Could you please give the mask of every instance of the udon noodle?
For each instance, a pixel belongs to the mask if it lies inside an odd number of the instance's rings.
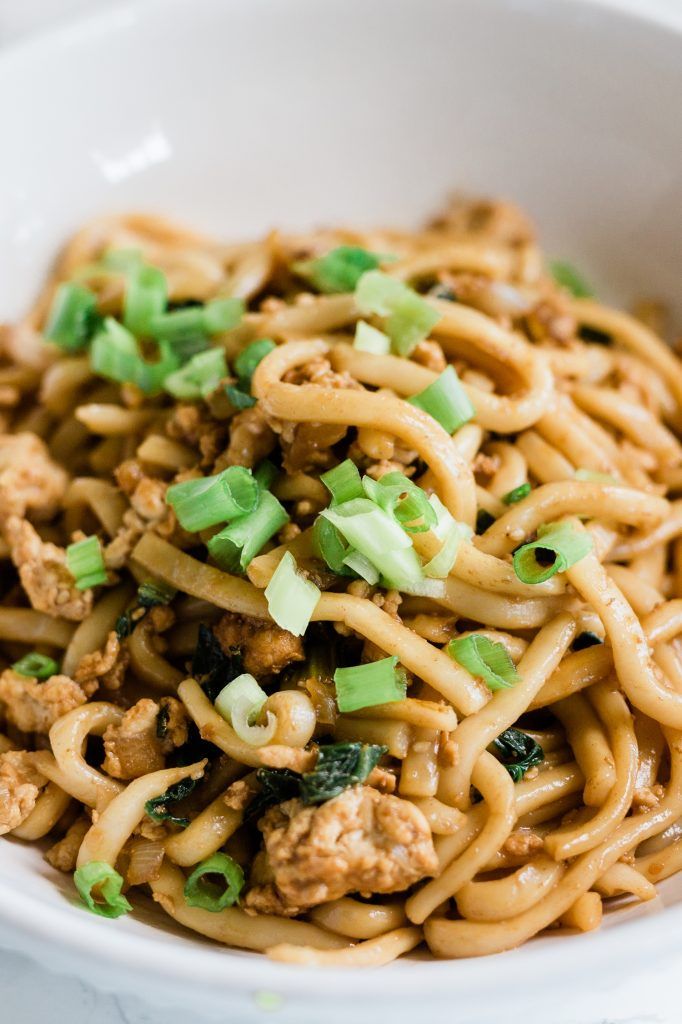
[[[295,964],[380,966],[425,943],[436,957],[468,957],[508,950],[549,928],[591,931],[611,905],[655,899],[655,884],[682,868],[682,375],[677,357],[645,321],[597,302],[572,267],[545,263],[525,216],[506,203],[458,200],[422,232],[328,230],[226,246],[153,216],[116,216],[86,225],[66,246],[35,305],[20,323],[0,328],[0,658],[0,833],[22,842],[41,842],[52,867],[73,874],[85,906],[109,918],[131,911],[146,892],[180,924],[214,940]]]

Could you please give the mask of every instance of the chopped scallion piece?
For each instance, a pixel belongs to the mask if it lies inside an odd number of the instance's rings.
[[[339,246],[320,258],[295,262],[292,268],[295,273],[309,281],[319,291],[325,293],[335,293],[352,292],[363,274],[378,267],[383,258],[360,247],[346,246]]]
[[[125,327],[109,316],[94,338],[90,353],[90,361],[93,372],[113,381],[136,384],[144,393],[150,393],[160,390],[166,377],[179,367],[179,359],[165,344],[159,344],[160,358],[157,362],[148,362],[141,357],[136,339]]]
[[[430,496],[429,501],[437,515],[437,523],[431,530],[442,542],[442,546],[438,553],[423,566],[424,576],[441,580],[448,576],[456,560],[461,542],[470,539],[472,532],[471,528],[467,525],[456,521],[435,494]]]
[[[184,481],[168,488],[165,501],[172,506],[180,524],[186,530],[193,533],[252,512],[256,507],[259,495],[259,487],[250,470],[240,466],[231,466],[215,476]]]
[[[106,583],[108,578],[105,566],[101,545],[98,537],[93,535],[71,544],[66,548],[66,561],[67,567],[74,579],[77,590],[83,590]]]
[[[245,305],[242,299],[234,297],[227,297],[210,300],[203,308],[203,321],[206,332],[210,335],[226,332],[238,325],[245,311]]]
[[[320,478],[331,494],[333,506],[350,500],[363,496],[363,487],[357,467],[350,459],[346,460],[330,470],[322,474]]]
[[[475,410],[453,366],[448,366],[435,381],[421,392],[408,399],[409,403],[426,412],[441,425],[448,434],[453,433],[475,416]]]
[[[404,699],[406,694],[406,680],[404,671],[397,668],[398,658],[394,656],[366,664],[335,669],[334,680],[339,711],[345,713],[372,706]]]
[[[279,472],[276,466],[268,459],[263,459],[259,464],[254,471],[254,476],[261,488],[265,490],[269,489],[276,478]]]
[[[256,403],[256,399],[238,387],[228,384],[225,387],[225,393],[230,403],[236,411],[241,411],[253,407]]]
[[[268,490],[262,490],[258,504],[252,512],[238,518],[209,540],[207,547],[210,554],[218,566],[228,572],[233,573],[245,570],[251,561],[263,547],[289,520],[289,515],[277,499]]]
[[[379,355],[384,355],[390,353],[391,342],[389,337],[384,333],[363,320],[357,322],[353,346],[357,350]]]
[[[32,652],[25,655],[11,666],[14,672],[24,676],[35,678],[41,681],[45,680],[58,673],[59,669],[58,663],[54,659],[36,652]]]
[[[518,548],[513,556],[513,563],[516,576],[524,583],[537,584],[545,581],[559,572],[563,572],[587,555],[592,548],[592,540],[589,534],[566,522],[557,522],[540,526],[537,532],[537,539]]]
[[[235,372],[243,389],[248,389],[254,372],[263,358],[276,348],[275,342],[267,338],[262,338],[252,342],[243,349],[235,358],[233,364]]]
[[[511,687],[519,678],[512,660],[503,644],[493,641],[481,634],[472,634],[451,640],[447,648],[448,654],[473,675],[481,678],[492,691]]]
[[[184,898],[188,906],[200,908],[215,913],[232,906],[237,902],[245,882],[243,870],[235,860],[227,854],[218,852],[201,862],[190,874],[184,886]],[[222,885],[217,881],[212,881],[210,876],[219,876],[222,881]]]
[[[394,518],[369,499],[355,499],[346,503],[323,510],[320,514],[334,526],[351,547],[363,554],[377,569],[388,586],[403,590],[424,580],[419,560],[408,535]]]
[[[165,310],[167,301],[167,284],[165,274],[156,267],[143,264],[129,268],[127,275],[127,281],[123,307],[123,325],[137,336],[148,336],[151,332],[151,325],[154,318]]]
[[[117,272],[128,273],[138,268],[143,262],[142,254],[141,250],[133,248],[126,248],[124,249],[109,249],[105,251],[101,258],[100,262],[105,269]]]
[[[78,868],[74,873],[74,882],[77,890],[83,902],[90,911],[101,916],[112,919],[117,918],[131,911],[132,907],[128,900],[122,894],[123,878],[112,866],[105,862],[97,861],[91,861]],[[97,899],[93,894],[94,889],[97,893]]]
[[[374,314],[387,317],[386,332],[391,339],[393,350],[401,356],[408,356],[419,342],[428,335],[430,331],[440,318],[440,314],[411,288],[400,281],[377,270],[371,270],[360,278],[355,291],[355,301],[362,314]]]
[[[355,572],[359,576],[372,586],[376,584],[379,580],[379,573],[375,566],[362,554],[358,551],[351,549],[349,553],[343,560],[343,564]]]
[[[531,493],[531,487],[530,483],[526,482],[513,489],[502,497],[503,504],[511,505],[520,502]]]
[[[243,673],[226,685],[216,697],[215,707],[219,714],[229,722],[240,739],[251,746],[260,747],[272,741],[276,730],[277,722],[275,715],[268,711],[265,725],[254,724],[267,699],[267,695],[252,675]]]
[[[224,350],[220,348],[211,348],[194,356],[183,366],[166,377],[164,384],[164,389],[179,399],[189,400],[207,396],[217,387],[222,379],[227,376],[227,368]]]
[[[562,261],[552,261],[549,265],[549,269],[556,283],[568,290],[575,298],[590,298],[594,294],[591,288],[579,272],[569,263]]]
[[[425,492],[400,472],[392,472],[384,475],[378,482],[366,475],[362,481],[362,487],[369,498],[392,516],[409,533],[425,532],[437,523],[437,515]]]
[[[353,571],[346,565],[345,560],[353,549],[348,545],[334,525],[322,516],[318,516],[313,526],[313,547],[316,555],[335,573],[341,575],[353,575]]]
[[[304,634],[321,594],[319,588],[297,572],[297,564],[292,554],[288,550],[277,567],[265,591],[269,612],[276,624],[298,637]]]
[[[45,337],[56,344],[65,351],[72,352],[80,351],[86,347],[98,322],[96,296],[86,288],[78,284],[67,282],[59,285],[54,296],[44,331]]]

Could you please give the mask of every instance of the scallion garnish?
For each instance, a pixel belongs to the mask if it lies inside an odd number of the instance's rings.
[[[93,339],[90,354],[91,367],[93,372],[116,382],[134,384],[147,394],[160,390],[166,378],[180,366],[180,359],[164,341],[159,343],[159,360],[150,363],[141,357],[135,337],[122,325],[109,316]]]
[[[320,479],[330,492],[333,506],[363,496],[363,485],[357,467],[349,458],[321,475]]]
[[[58,663],[54,659],[36,652],[30,652],[21,658],[11,666],[12,670],[21,675],[34,678],[43,681],[58,673],[59,669]]]
[[[513,555],[513,564],[517,578],[524,583],[535,584],[544,582],[559,572],[563,572],[587,555],[592,548],[592,540],[589,534],[566,522],[558,522],[539,526],[537,533],[537,539],[518,548]]]
[[[337,668],[334,674],[334,680],[339,711],[345,713],[372,706],[404,699],[406,694],[406,677],[404,671],[397,668],[398,659],[395,655],[371,663],[343,668]]]
[[[200,908],[215,913],[234,905],[238,900],[245,883],[243,870],[235,860],[227,854],[218,852],[201,862],[188,877],[184,889],[184,898],[188,906]],[[222,880],[222,884],[217,881],[217,876]],[[216,880],[212,880],[212,875]]]
[[[203,309],[203,321],[205,329],[209,335],[224,333],[238,325],[245,311],[245,303],[241,298],[233,297],[227,297],[214,299],[206,303]]]
[[[106,269],[112,271],[126,274],[133,271],[143,264],[143,259],[141,250],[134,248],[124,248],[122,249],[109,249],[104,252],[100,260],[101,265]]]
[[[576,268],[567,262],[561,261],[552,261],[549,265],[549,269],[556,283],[568,290],[575,298],[590,298],[594,294],[591,288]]]
[[[379,355],[384,355],[390,353],[391,342],[389,337],[384,333],[363,320],[359,320],[357,324],[354,338],[353,347],[357,350]]]
[[[472,529],[467,525],[456,521],[437,496],[434,494],[428,499],[436,514],[437,520],[431,531],[442,541],[441,549],[422,567],[424,575],[429,578],[442,579],[448,576],[456,560],[461,542],[470,539],[472,535]]]
[[[504,645],[480,634],[472,634],[451,640],[447,648],[448,654],[473,675],[482,679],[492,691],[511,687],[519,678],[514,665]]]
[[[99,320],[95,295],[84,286],[71,282],[59,284],[54,296],[44,331],[45,337],[67,352],[77,352],[86,347]]]
[[[227,376],[227,368],[224,350],[220,348],[212,348],[193,356],[184,366],[168,375],[164,382],[164,389],[175,397],[181,399],[190,400],[208,396],[219,384],[222,379]]]
[[[453,433],[475,416],[475,410],[459,379],[454,367],[448,366],[435,381],[421,392],[409,398],[409,403],[426,412],[442,426],[449,435]]]
[[[91,861],[78,868],[74,873],[74,882],[77,890],[83,902],[90,911],[101,916],[112,919],[117,918],[129,912],[133,909],[126,897],[122,895],[123,878],[109,863],[98,861]],[[98,898],[93,897],[93,890],[96,890]]]
[[[254,724],[267,699],[267,694],[250,673],[243,673],[225,686],[215,699],[215,708],[223,718],[231,724],[236,734],[247,744],[254,747],[259,747],[268,743],[273,739],[277,725],[277,719],[271,712],[267,712],[265,725]]]
[[[240,388],[233,385],[227,384],[225,387],[225,393],[230,403],[235,410],[240,411],[253,407],[256,403],[256,399],[244,391]]]
[[[151,332],[151,324],[154,318],[165,310],[167,301],[167,284],[165,274],[156,267],[144,264],[129,267],[123,306],[123,325],[137,336],[148,336]]]
[[[277,499],[268,490],[262,490],[256,507],[252,512],[238,518],[209,540],[207,547],[211,556],[219,567],[230,573],[234,573],[245,569],[262,548],[289,520],[289,515]]]
[[[76,588],[83,590],[106,583],[108,578],[100,542],[97,536],[92,535],[69,545],[66,550],[66,561],[67,567],[74,579]]]
[[[344,245],[335,248],[320,258],[295,262],[292,266],[294,272],[308,281],[319,291],[325,293],[340,293],[353,291],[361,277],[368,271],[376,269],[383,258],[362,248]]]
[[[370,270],[361,277],[355,290],[355,301],[361,313],[379,315],[387,318],[385,325],[386,332],[391,339],[393,350],[401,356],[408,356],[419,342],[426,337],[440,318],[440,314],[411,288],[400,281],[377,270]]]
[[[502,498],[503,503],[507,505],[515,504],[521,501],[531,493],[531,485],[527,481],[507,493]]]
[[[187,531],[193,533],[252,512],[257,507],[259,487],[250,470],[240,466],[231,466],[215,476],[187,480],[169,487],[166,496],[166,502],[172,506],[180,524]]]
[[[345,541],[334,525],[322,516],[318,516],[314,522],[312,538],[314,552],[329,568],[332,572],[342,575],[353,575],[353,571],[346,564],[345,559],[353,550]]]
[[[379,580],[379,573],[375,566],[363,554],[351,548],[343,560],[343,564],[363,579],[372,586],[376,585]]]
[[[279,563],[264,593],[268,604],[269,613],[277,625],[298,637],[304,634],[321,595],[320,588],[297,572],[297,564],[292,554],[288,550]]]
[[[363,477],[362,488],[369,498],[390,515],[409,533],[426,532],[437,523],[437,515],[425,492],[400,472],[387,473],[377,481],[368,476]]]
[[[241,386],[245,389],[250,388],[251,379],[257,367],[264,357],[276,348],[275,342],[268,338],[262,338],[254,341],[247,345],[235,358],[233,362],[234,370],[238,377]]]

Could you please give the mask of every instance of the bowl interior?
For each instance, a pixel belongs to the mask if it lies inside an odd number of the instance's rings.
[[[667,27],[592,3],[558,0],[365,0],[148,0],[14,49],[0,58],[0,320],[20,314],[35,292],[58,244],[85,219],[104,212],[134,209],[166,213],[225,238],[241,237],[277,226],[303,228],[325,222],[415,225],[441,203],[453,188],[507,196],[525,206],[537,220],[546,251],[575,261],[605,297],[661,296],[682,312],[679,286],[682,228],[682,120],[671,115],[682,93],[682,35]],[[105,924],[73,910],[66,886],[32,849],[0,841],[0,920],[38,935],[62,934],[65,946],[84,949],[103,940]],[[160,973],[201,976],[207,984],[253,984],[246,966],[227,972],[227,959],[244,966],[255,959],[244,955],[227,956],[174,929],[165,916],[145,911],[139,918],[118,922],[106,950],[113,963],[134,957]],[[657,915],[663,903],[682,901],[682,884],[671,883],[657,904],[614,915],[616,922]],[[518,957],[543,957],[557,977],[563,960],[551,938],[542,938]],[[445,965],[415,962],[392,976],[398,988],[414,968],[450,983]],[[302,984],[300,974],[273,967],[279,985]],[[467,977],[482,973],[477,963]]]

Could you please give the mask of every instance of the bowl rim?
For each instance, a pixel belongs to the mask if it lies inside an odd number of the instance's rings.
[[[348,968],[317,968],[313,972],[219,945],[189,931],[181,943],[157,941],[155,928],[138,934],[116,929],[116,924],[74,908],[65,897],[63,905],[47,903],[31,893],[18,890],[0,876],[0,926],[8,931],[9,938],[0,932],[0,948],[20,935],[39,947],[50,948],[58,935],[62,952],[73,958],[81,954],[104,971],[114,968],[176,988],[201,985],[206,992],[222,995],[277,989],[281,994],[302,995],[323,991],[328,996],[358,1000],[377,994],[379,976],[390,985],[392,998],[425,998],[424,983],[433,997],[459,995],[475,989],[479,995],[490,987],[491,957],[471,958],[455,961],[411,961],[406,971],[396,961],[380,973],[353,970],[352,991],[348,984]],[[563,935],[557,944],[549,936],[530,943],[531,955],[493,955],[495,985],[514,992],[522,975],[521,964],[528,964],[545,989],[563,981],[579,962],[589,961],[591,971],[609,968],[619,976],[641,964],[640,951],[644,940],[659,969],[676,955],[672,932],[682,921],[682,903],[655,913],[616,922],[605,930],[582,936]],[[0,47],[0,73],[38,59],[48,49],[76,46],[92,37],[130,28],[168,7],[169,0],[122,0],[114,6],[73,18]],[[578,8],[656,28],[682,36],[682,7],[675,8],[671,0],[523,0],[520,9],[541,8],[545,14],[551,6],[565,13]],[[177,9],[215,0],[172,0]],[[278,0],[258,0],[265,5]]]

